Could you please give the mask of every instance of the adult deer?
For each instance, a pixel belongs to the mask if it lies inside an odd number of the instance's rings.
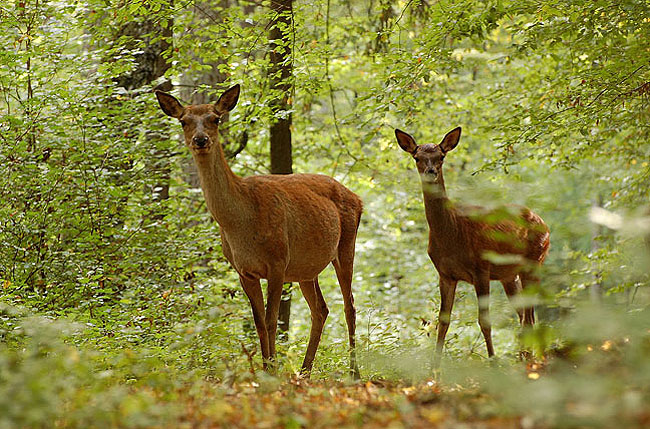
[[[442,169],[445,156],[458,145],[462,129],[458,127],[448,133],[439,144],[429,144],[417,145],[412,136],[396,128],[395,133],[400,147],[414,157],[421,179],[426,216],[429,227],[428,254],[439,274],[441,301],[439,313],[435,363],[439,363],[451,315],[457,282],[464,281],[474,285],[479,303],[479,325],[485,339],[488,355],[494,356],[489,317],[489,290],[490,280],[499,280],[516,309],[522,326],[532,326],[534,322],[534,307],[530,305],[521,307],[514,298],[524,288],[539,281],[535,271],[544,261],[550,245],[549,229],[541,218],[526,207],[512,206],[506,209],[490,210],[481,207],[456,204],[449,200],[446,193]]]
[[[183,106],[174,96],[156,90],[156,96],[164,113],[179,120],[182,125],[186,144],[190,150],[197,166],[201,185],[209,211],[220,227],[224,255],[239,274],[241,284],[250,301],[261,348],[264,368],[274,361],[277,322],[283,282],[298,282],[309,307],[312,321],[309,341],[302,367],[303,374],[309,375],[329,310],[318,283],[318,274],[331,262],[334,266],[342,292],[349,337],[351,375],[359,377],[355,351],[355,309],[351,287],[356,236],[362,210],[362,202],[358,196],[330,177],[311,174],[265,175],[240,178],[229,168],[220,143],[218,127],[221,118],[235,107],[241,91],[237,84],[223,93],[215,104]],[[268,279],[266,309],[260,279]]]

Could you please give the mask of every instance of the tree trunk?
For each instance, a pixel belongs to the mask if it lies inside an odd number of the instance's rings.
[[[199,72],[192,70],[181,76],[181,84],[180,93],[181,99],[191,104],[209,104],[215,102],[214,96],[205,92],[198,90],[199,85],[204,85],[214,88],[229,78],[226,74],[220,71],[219,66],[226,61],[220,59],[216,61],[206,63],[211,66],[211,70],[204,70]],[[223,15],[218,11],[227,9],[229,6],[229,0],[219,0],[215,2],[209,2],[205,1],[195,2],[192,10],[193,16],[192,20],[188,28],[191,32],[202,28],[213,23],[223,25]],[[200,188],[198,172],[195,164],[191,156],[186,156],[181,160],[183,170],[185,174],[184,178],[187,183],[194,188]],[[227,37],[223,32],[219,32],[217,37]],[[196,62],[201,62],[199,58],[195,58]],[[184,141],[182,135],[180,141]]]
[[[269,74],[270,88],[273,95],[271,106],[273,114],[272,123],[270,127],[270,148],[271,174],[292,174],[292,150],[291,131],[292,115],[290,111],[292,102],[291,98],[292,88],[292,47],[293,21],[292,0],[277,0],[271,3],[271,9],[274,14],[272,18],[269,35],[270,47],[270,67]],[[283,291],[278,320],[279,339],[286,339],[289,326],[291,303],[291,284],[285,284]]]
[[[388,52],[389,46],[388,36],[389,26],[388,24],[390,19],[396,17],[392,7],[393,0],[380,0],[380,12],[379,16],[377,33],[374,43],[374,53]]]
[[[115,79],[117,85],[123,87],[129,91],[136,90],[146,85],[150,85],[165,74],[171,65],[162,54],[170,47],[169,42],[172,35],[172,25],[170,21],[166,27],[161,26],[159,22],[147,19],[140,22],[134,21],[119,29],[115,38],[126,36],[132,38],[135,47],[140,40],[146,42],[140,54],[134,56],[136,67],[128,73],[121,75]],[[152,192],[154,201],[162,201],[169,198],[170,176],[171,168],[169,162],[170,157],[169,150],[162,149],[155,151],[148,167],[158,180],[153,186]],[[159,140],[167,140],[169,137],[164,127],[153,127],[146,131],[147,141],[152,142]],[[165,80],[155,88],[168,92],[172,87],[171,82]],[[160,35],[165,37],[152,44],[149,39],[153,36]],[[153,219],[162,219],[162,214],[154,214]]]
[[[590,296],[592,301],[596,304],[602,304],[602,297],[603,293],[601,279],[601,272],[599,271],[594,274],[595,280],[590,289]],[[601,246],[599,240],[602,240],[603,226],[594,223],[592,227],[591,248],[592,253],[597,252]],[[602,196],[599,194],[593,201],[591,206],[601,208],[602,206]]]

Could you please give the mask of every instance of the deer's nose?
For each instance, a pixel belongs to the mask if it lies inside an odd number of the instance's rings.
[[[193,141],[196,145],[197,147],[201,148],[206,146],[208,141],[208,140],[207,136],[203,135],[198,135],[193,137]]]
[[[427,174],[431,174],[436,175],[437,173],[436,169],[434,167],[430,167],[425,170],[426,175]]]

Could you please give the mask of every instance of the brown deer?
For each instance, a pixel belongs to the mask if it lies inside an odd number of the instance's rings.
[[[254,320],[261,347],[264,369],[274,363],[277,322],[283,282],[298,282],[309,307],[312,321],[309,341],[302,367],[303,374],[309,376],[329,310],[318,283],[318,274],[331,262],[335,269],[342,293],[349,338],[351,375],[359,377],[355,351],[355,309],[351,287],[356,236],[362,211],[362,202],[358,196],[330,177],[312,174],[264,175],[241,178],[234,174],[228,166],[219,138],[219,122],[222,117],[235,107],[241,91],[238,84],[223,92],[216,104],[208,104],[184,106],[174,97],[161,91],[155,91],[160,106],[166,114],[179,120],[182,126],[186,144],[190,150],[197,166],[201,185],[208,209],[220,227],[224,255],[238,273],[241,284],[250,301]],[[260,279],[268,281],[266,309]]]
[[[494,356],[489,317],[489,290],[490,280],[501,281],[507,295],[516,308],[522,326],[534,326],[534,307],[530,305],[521,307],[514,298],[523,288],[539,282],[535,272],[547,255],[550,244],[549,229],[541,218],[526,207],[512,206],[500,209],[490,210],[481,207],[456,204],[449,200],[446,193],[442,169],[445,156],[457,146],[462,129],[458,127],[448,133],[439,144],[429,144],[417,145],[410,135],[400,130],[395,130],[397,140],[401,148],[413,156],[421,179],[426,216],[429,227],[428,254],[439,274],[440,282],[441,306],[439,312],[435,364],[439,363],[451,315],[457,282],[462,280],[475,286],[479,307],[479,325],[485,339],[488,355]]]

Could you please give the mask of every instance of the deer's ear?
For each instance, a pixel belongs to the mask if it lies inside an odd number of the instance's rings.
[[[177,99],[171,95],[162,91],[156,90],[155,93],[161,108],[163,112],[169,116],[176,118],[180,118],[183,112],[183,107]]]
[[[395,133],[399,146],[405,151],[412,154],[416,152],[417,146],[416,142],[411,135],[396,128]]]
[[[461,133],[461,127],[457,127],[445,135],[445,136],[440,144],[440,148],[442,149],[444,153],[448,152],[454,149],[457,145],[459,141]]]
[[[224,114],[232,110],[237,104],[240,92],[240,86],[241,85],[237,84],[223,92],[219,99],[215,104],[216,109],[219,114]]]

